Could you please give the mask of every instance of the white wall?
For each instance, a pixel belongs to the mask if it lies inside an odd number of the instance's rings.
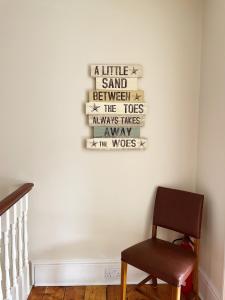
[[[112,258],[119,256],[121,250],[134,242],[141,240],[150,232],[153,196],[157,185],[173,186],[190,190],[195,189],[196,173],[198,104],[201,44],[201,0],[147,0],[75,1],[65,0],[11,1],[0,1],[0,37],[1,43],[0,70],[0,137],[1,141],[0,154],[0,169],[1,191],[14,184],[30,181],[35,184],[30,203],[29,220],[30,254],[32,259]],[[140,132],[149,139],[149,148],[144,152],[92,152],[84,149],[83,140],[91,135],[84,113],[83,105],[87,99],[87,90],[93,87],[93,81],[88,74],[88,65],[92,63],[141,63],[144,68],[144,77],[138,84],[144,89],[149,108],[145,126]]]
[[[221,0],[205,0],[204,11],[204,26],[203,53],[201,78],[200,119],[198,167],[197,190],[205,193],[205,201],[203,227],[201,259],[201,268],[207,275],[210,280],[219,299],[222,299],[223,276],[224,264],[225,210],[225,204],[224,200],[225,194],[225,141],[224,137],[225,121],[225,83],[224,85],[225,72],[225,1]]]

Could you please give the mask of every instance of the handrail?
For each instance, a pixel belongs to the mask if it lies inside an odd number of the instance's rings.
[[[25,183],[9,195],[4,198],[0,201],[0,216],[2,215],[11,207],[17,202],[33,188],[34,184],[32,183]]]

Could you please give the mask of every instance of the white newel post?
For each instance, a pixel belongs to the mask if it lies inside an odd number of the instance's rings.
[[[15,205],[11,207],[9,211],[10,213],[11,233],[11,252],[12,272],[12,294],[13,300],[19,300],[18,288],[17,275],[17,247],[16,243],[17,227],[17,204],[15,204]]]
[[[18,211],[18,270],[18,276],[19,294],[19,298],[20,300],[24,300],[25,299],[24,284],[23,262],[23,227],[22,229],[23,223],[23,198],[17,203]]]
[[[0,264],[0,300],[3,300],[2,283],[2,274],[1,263]],[[0,219],[0,254],[1,260],[2,262],[2,239],[1,235],[2,237],[1,231],[2,233],[1,224],[1,216]]]
[[[10,221],[9,210],[2,215],[2,223],[3,243],[3,250],[4,252],[3,263],[5,283],[5,288],[4,299],[7,300],[13,300],[12,297],[11,290],[10,271],[10,265],[9,246],[9,239],[10,225]]]
[[[23,202],[23,231],[24,249],[24,288],[25,296],[28,296],[30,292],[30,282],[29,269],[28,250],[28,235],[27,222],[28,204],[28,194],[26,194],[22,200]]]

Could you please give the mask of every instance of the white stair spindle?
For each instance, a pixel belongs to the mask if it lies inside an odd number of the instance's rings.
[[[17,206],[15,203],[15,205],[11,207],[9,211],[10,213],[11,232],[11,239],[12,237],[11,245],[11,249],[12,267],[12,290],[13,300],[19,300],[18,290],[17,273],[17,248],[16,243],[17,225]]]
[[[18,272],[19,276],[18,275],[19,293],[19,298],[20,300],[24,300],[24,283],[23,264],[23,227],[22,229],[23,223],[23,204],[22,199],[17,203],[18,211],[18,270],[19,268]]]
[[[4,262],[4,266],[5,284],[5,292],[4,299],[7,300],[12,300],[11,290],[10,273],[10,266],[9,247],[9,237],[10,225],[9,210],[5,212],[2,217],[2,226],[3,238],[4,256],[3,260]]]
[[[0,256],[1,260],[0,265],[0,300],[27,300],[31,289],[29,271],[28,248],[28,232],[27,225],[28,203],[28,192],[33,188],[33,183],[25,183],[19,187],[0,201],[0,210],[1,214],[0,219]]]
[[[29,270],[28,251],[28,235],[27,222],[28,204],[28,194],[24,196],[23,201],[23,228],[24,252],[24,287],[26,295],[28,295],[30,292],[30,285]]]
[[[2,274],[1,263],[0,265],[0,300],[3,300],[2,283]],[[1,216],[0,218],[0,254],[1,260],[2,262],[2,256],[3,258],[2,253],[2,245],[1,230]]]

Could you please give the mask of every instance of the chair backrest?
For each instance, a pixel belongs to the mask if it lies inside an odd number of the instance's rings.
[[[200,238],[202,214],[204,195],[174,189],[162,187],[158,187],[156,195],[153,220],[153,225],[162,227],[176,231],[181,233],[186,234],[195,238]]]

